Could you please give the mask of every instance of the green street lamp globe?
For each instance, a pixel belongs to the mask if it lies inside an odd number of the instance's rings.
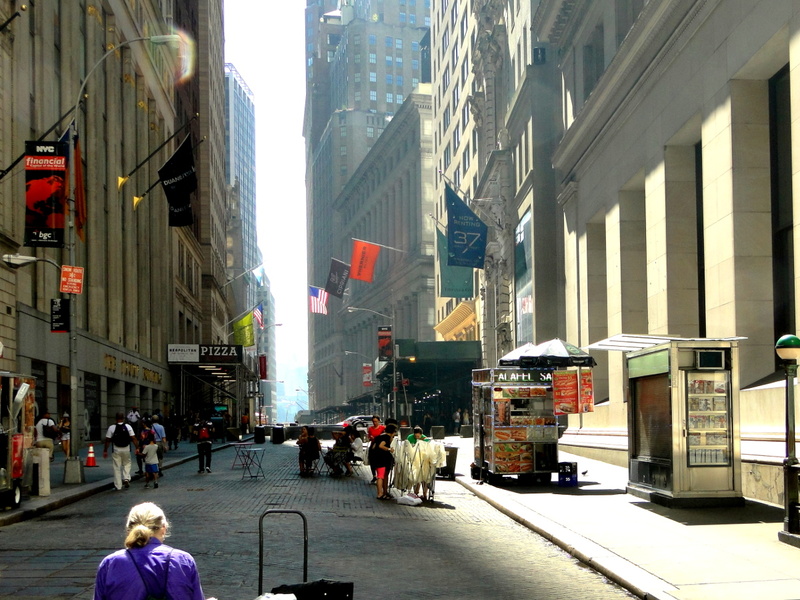
[[[775,348],[777,354],[782,360],[791,361],[796,361],[800,356],[800,339],[797,335],[787,334],[779,338],[776,343]]]

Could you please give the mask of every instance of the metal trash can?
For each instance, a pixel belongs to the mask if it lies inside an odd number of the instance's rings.
[[[559,462],[558,483],[558,487],[576,487],[578,484],[578,464],[575,462]]]
[[[439,468],[439,473],[441,477],[445,477],[451,480],[455,480],[456,476],[456,466],[458,447],[454,446],[445,446],[446,460],[445,466]]]
[[[254,436],[253,441],[257,444],[264,444],[266,440],[266,431],[264,426],[256,426],[254,429]]]
[[[271,433],[271,442],[274,444],[282,444],[285,440],[284,432],[284,428],[280,426],[273,426]]]

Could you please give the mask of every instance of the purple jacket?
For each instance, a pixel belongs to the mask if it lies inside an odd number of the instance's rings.
[[[146,580],[151,594],[158,595],[163,591],[167,555],[172,551],[169,569],[167,588],[169,600],[205,600],[195,562],[190,554],[163,544],[154,536],[145,547],[129,549],[139,567],[142,578],[138,573],[128,554],[124,549],[117,551],[103,559],[98,568],[94,596],[94,600],[143,600],[147,595],[142,577]]]

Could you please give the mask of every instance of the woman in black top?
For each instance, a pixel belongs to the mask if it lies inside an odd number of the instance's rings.
[[[394,463],[394,450],[391,446],[392,440],[396,434],[398,428],[393,424],[388,424],[383,433],[376,437],[372,444],[373,450],[371,456],[374,461],[376,475],[377,479],[376,485],[378,499],[393,499],[388,493],[386,485],[389,473]]]

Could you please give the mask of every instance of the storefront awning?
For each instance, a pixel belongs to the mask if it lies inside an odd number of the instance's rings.
[[[642,350],[672,341],[738,341],[748,339],[744,337],[708,338],[685,338],[677,336],[660,336],[633,334],[618,334],[593,343],[583,348],[587,350],[620,351],[625,352],[630,352]]]

